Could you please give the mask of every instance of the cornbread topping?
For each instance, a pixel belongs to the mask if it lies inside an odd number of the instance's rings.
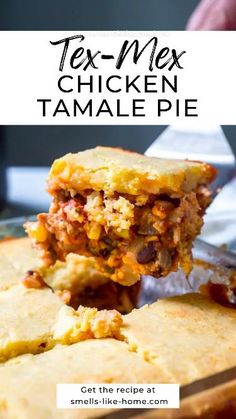
[[[66,290],[70,291],[73,296],[80,294],[88,287],[91,289],[95,289],[102,285],[107,283],[109,279],[103,275],[98,269],[98,265],[94,257],[87,257],[70,253],[65,257],[65,261],[58,261],[53,265],[47,268],[43,267],[39,271],[45,283],[55,291],[62,291]]]
[[[141,274],[150,274],[157,277],[166,275],[171,271],[176,271],[180,265],[188,275],[192,267],[191,252],[192,242],[199,233],[203,223],[202,217],[207,206],[210,202],[210,193],[205,185],[214,178],[214,170],[208,165],[194,162],[166,161],[120,150],[100,147],[73,155],[68,155],[53,164],[49,177],[49,192],[54,196],[48,214],[39,214],[37,223],[27,223],[26,228],[29,235],[44,253],[44,263],[49,266],[57,260],[64,260],[69,252],[96,257],[98,270],[105,276],[124,285],[130,285],[136,282]]]
[[[135,309],[124,318],[124,324],[120,331],[130,348],[153,365],[160,365],[167,371],[173,374],[174,381],[183,384],[196,380],[234,366],[236,365],[236,331],[235,327],[236,317],[236,310],[225,307],[200,294],[194,293],[159,300],[158,302]]]
[[[4,291],[0,291],[0,363],[10,358],[26,353],[38,353],[50,349],[53,345],[51,338],[51,329],[56,320],[58,312],[64,303],[50,290],[46,288],[41,289],[27,288],[21,284],[15,285]]]
[[[48,287],[40,288],[28,288],[19,283],[23,271],[38,265],[36,253],[28,247],[29,239],[17,239],[4,243],[8,261],[3,260],[1,274],[4,287],[0,293],[0,417],[6,419],[21,417],[25,419],[42,419],[50,417],[52,419],[72,419],[94,417],[101,414],[102,409],[75,409],[61,410],[56,408],[56,384],[64,382],[69,383],[176,383],[185,384],[231,367],[236,364],[236,338],[235,331],[236,311],[222,306],[201,295],[194,294],[165,299],[122,316],[114,310],[110,311],[100,311],[83,307],[75,310],[66,306],[56,293],[64,293],[63,288],[66,284],[66,268],[63,263],[58,265],[58,275],[53,283],[53,271],[50,272],[50,279],[57,289],[55,294]],[[101,305],[110,302],[111,306],[124,291],[130,291],[140,283],[130,287],[125,287],[109,280],[99,287],[90,290],[91,296],[85,286],[83,298]],[[225,398],[226,402],[232,399],[234,393],[226,394]],[[11,284],[14,277],[18,277],[18,283]],[[81,299],[82,287],[76,298]],[[197,403],[198,413],[201,403]]]
[[[173,383],[186,384],[236,365],[236,334],[235,329],[236,311],[223,307],[203,296],[196,294],[187,295],[166,299],[132,312],[122,318],[123,324],[120,328],[122,341],[116,338],[88,339],[72,344],[58,345],[44,353],[35,355],[29,354],[12,359],[0,366],[0,417],[6,419],[18,418],[20,413],[23,419],[40,418],[61,419],[93,418],[104,413],[101,409],[56,409],[56,383],[125,383],[129,384]],[[65,336],[70,338],[81,331],[81,316],[64,309],[59,309],[54,325],[60,325],[59,340]],[[94,311],[88,313],[82,308],[82,317],[85,316],[85,330],[97,315]],[[201,403],[197,405],[198,418]],[[33,292],[40,293],[41,289]]]
[[[40,252],[32,246],[32,242],[26,237],[22,237],[24,238],[12,239],[5,241],[0,241],[0,291],[8,288],[18,283],[20,278],[23,278],[28,270],[36,271],[40,270],[43,266],[43,262],[41,258]]]
[[[26,353],[32,353],[34,354],[46,351],[52,348],[57,344],[69,344],[81,341],[86,339],[112,337],[119,337],[119,331],[122,325],[122,316],[117,310],[100,310],[80,306],[76,311],[71,307],[66,306],[63,302],[57,295],[47,288],[41,289],[29,289],[20,284],[0,292],[0,363],[14,357]]]

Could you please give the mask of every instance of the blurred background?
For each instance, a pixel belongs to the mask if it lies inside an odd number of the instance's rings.
[[[79,0],[42,0],[38,1],[26,0],[9,0],[1,2],[1,6],[0,21],[2,30],[111,30],[184,30],[188,18],[195,7],[198,3],[198,0],[134,0],[89,0],[85,1]]]
[[[165,126],[5,126],[0,128],[0,202],[1,212],[0,217],[8,217],[34,213],[40,210],[46,210],[49,200],[44,190],[47,168],[55,158],[69,152],[73,152],[99,145],[120,146],[129,149],[144,152],[153,141],[163,130]],[[10,0],[0,3],[0,30],[184,30],[189,17],[199,2],[195,0],[145,0],[101,0],[97,1],[93,0],[82,1],[78,0],[43,0],[39,1],[25,0]]]

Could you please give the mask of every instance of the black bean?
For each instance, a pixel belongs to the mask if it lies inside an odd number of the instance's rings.
[[[42,348],[46,348],[47,345],[46,342],[41,342],[43,343],[39,344],[39,347]]]
[[[112,247],[113,247],[113,243],[111,239],[109,238],[111,237],[106,236],[103,238],[103,242],[108,245]]]
[[[157,230],[151,225],[146,224],[144,225],[140,225],[138,229],[138,234],[146,236],[152,235],[156,235],[157,234]]]
[[[111,251],[109,248],[103,248],[105,249],[100,249],[99,252],[100,255],[105,258],[109,256]]]
[[[115,272],[115,268],[113,267],[111,267],[107,265],[104,266],[106,272],[110,273],[108,274],[113,274]]]
[[[156,251],[154,248],[153,242],[150,242],[138,252],[136,259],[138,263],[142,264],[146,264],[152,261],[156,256]]]
[[[34,275],[35,271],[31,270],[29,270],[25,273],[29,276],[30,276]]]

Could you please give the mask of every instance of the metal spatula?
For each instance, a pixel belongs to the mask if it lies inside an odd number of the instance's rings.
[[[235,156],[221,127],[217,126],[208,127],[191,125],[190,128],[179,126],[170,126],[164,130],[162,134],[155,140],[147,150],[145,154],[149,156],[171,159],[187,159],[208,162],[217,168],[218,172],[217,178],[212,185],[213,196],[217,194],[224,185],[230,181],[236,173],[236,163]],[[222,251],[217,248],[198,239],[196,239],[194,249],[194,257],[209,263],[217,264],[224,267],[236,267],[236,256],[234,253]]]

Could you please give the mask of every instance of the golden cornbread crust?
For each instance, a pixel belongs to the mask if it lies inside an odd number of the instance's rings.
[[[103,310],[99,311],[95,308],[91,308],[80,306],[76,310],[63,304],[62,300],[48,288],[40,289],[29,289],[20,284],[0,292],[0,363],[22,354],[30,353],[35,354],[47,351],[59,343],[64,344],[69,344],[78,342],[82,340],[97,338],[112,337],[120,337],[120,328],[123,322],[121,314],[115,310]]]
[[[30,354],[15,358],[0,366],[0,417],[4,419],[17,418],[19,411],[24,419],[43,419],[47,417],[51,419],[72,419],[96,417],[104,412],[99,409],[69,409],[61,410],[56,408],[56,383],[69,383],[175,383],[186,384],[236,365],[236,335],[235,328],[236,314],[235,310],[223,307],[203,296],[195,294],[188,295],[161,300],[149,306],[145,306],[123,317],[123,325],[120,330],[122,341],[110,338],[97,340],[91,339],[70,345],[59,345],[43,354],[35,355]],[[206,393],[205,397],[196,396],[196,402],[192,406],[183,401],[184,412],[198,415],[209,412],[214,419],[214,413],[221,406],[226,407],[234,394],[235,386],[225,385],[220,393],[217,388]],[[66,327],[72,337],[74,315],[72,315],[72,327]],[[170,411],[168,417],[181,417],[176,412]],[[64,320],[64,314],[70,317],[70,313],[61,313]],[[149,417],[155,417],[151,411]],[[97,314],[93,312],[91,319]],[[60,318],[57,325],[61,322]]]
[[[68,346],[59,346],[48,352],[37,356],[27,355],[16,358],[4,365],[0,369],[1,378],[0,383],[0,415],[1,419],[17,418],[20,411],[23,419],[77,419],[90,418],[108,413],[110,409],[56,409],[56,383],[147,383],[165,382],[168,374],[157,366],[150,365],[134,353],[128,351],[126,343],[111,339],[102,339],[100,340],[88,340]]]
[[[40,289],[29,289],[20,284],[11,287],[4,291],[0,291],[0,363],[14,357],[26,353],[39,353],[54,346],[52,339],[51,327],[56,323],[58,313],[64,303],[48,288]]]
[[[115,308],[124,313],[130,312],[136,304],[139,289],[137,285],[126,288],[103,277],[95,270],[95,261],[91,258],[81,257],[77,255],[69,255],[66,262],[59,263],[47,272],[42,266],[40,256],[32,247],[29,238],[6,240],[0,243],[0,253],[6,251],[6,259],[2,258],[0,284],[0,363],[22,354],[29,353],[39,353],[49,350],[59,343],[65,344],[91,338],[98,338],[119,335],[119,329],[122,323],[121,315]],[[40,287],[35,287],[34,280],[31,286],[25,286],[24,275],[28,268],[38,267],[38,271],[45,274],[45,282],[41,281]],[[66,292],[70,293],[72,307],[66,306],[63,298],[59,298],[60,293]],[[50,284],[52,290],[47,286],[46,281]]]
[[[32,243],[27,236],[23,238],[4,240],[0,241],[0,291],[8,288],[13,285],[19,283],[19,279],[24,275],[26,271],[30,269],[37,270],[43,267],[43,262],[40,256],[40,252],[35,248],[33,248]]]
[[[0,419],[18,418],[19,414],[26,419],[74,419],[98,416],[102,410],[56,410],[56,384],[60,382],[77,383],[95,382],[140,383],[177,382],[184,384],[236,365],[236,334],[235,330],[236,314],[235,310],[223,307],[206,297],[195,294],[167,299],[142,308],[122,317],[123,325],[116,313],[101,313],[95,310],[80,309],[78,313],[68,307],[49,289],[28,289],[19,284],[19,276],[28,268],[37,265],[38,255],[28,247],[29,239],[18,239],[1,243],[3,253],[6,245],[7,261],[2,260],[1,280],[5,287],[0,292],[0,349],[2,361],[26,351],[28,354],[12,358],[8,362],[0,364]],[[220,397],[224,407],[232,398],[233,390],[227,389],[215,396],[214,390],[203,403],[198,399],[194,405],[198,414],[202,411],[213,413],[217,408]],[[90,337],[101,337],[104,332],[116,337],[96,340]],[[188,410],[184,401],[185,413],[195,414],[195,409]],[[88,339],[74,344],[75,340]],[[51,343],[45,347],[39,344]],[[61,277],[65,280],[65,271]],[[46,351],[42,354],[31,354]]]
[[[95,289],[102,285],[107,283],[109,279],[103,275],[98,269],[95,258],[91,257],[87,257],[70,253],[67,256],[64,262],[58,261],[52,266],[48,268],[43,267],[39,271],[42,276],[44,280],[54,291],[61,290],[61,291],[66,290],[70,291],[73,296],[77,295],[81,293],[88,287]]]
[[[193,293],[164,299],[150,305],[134,310],[124,317],[124,324],[120,331],[131,348],[154,365],[160,365],[170,373],[174,381],[185,384],[226,369],[236,365],[236,310],[224,307],[199,294]]]
[[[82,190],[91,189],[97,191],[102,190],[111,195],[115,192],[135,195],[148,194],[157,194],[166,193],[179,195],[194,189],[200,184],[208,184],[215,178],[215,170],[209,165],[205,163],[188,161],[158,159],[149,157],[133,152],[117,148],[101,147],[96,148],[84,151],[74,154],[70,153],[59,159],[55,160],[50,171],[48,179],[48,190],[53,195],[55,190],[62,189],[71,190],[79,192]]]

